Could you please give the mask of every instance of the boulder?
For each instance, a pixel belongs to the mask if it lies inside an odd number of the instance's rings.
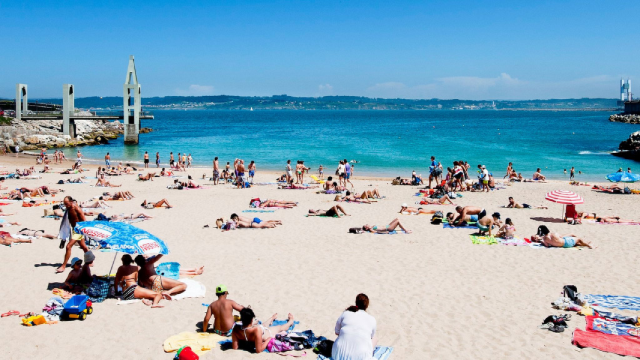
[[[619,146],[619,150],[640,150],[640,131],[631,134],[629,138],[626,140],[621,142]]]

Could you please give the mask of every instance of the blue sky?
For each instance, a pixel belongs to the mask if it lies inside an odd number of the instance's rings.
[[[230,94],[235,95],[262,95],[285,94],[296,96],[346,95],[377,97],[486,99],[517,99],[585,97],[618,97],[619,77],[632,78],[632,87],[640,88],[640,48],[635,40],[640,34],[640,23],[634,20],[640,10],[640,3],[635,1],[617,4],[603,1],[374,1],[148,1],[33,1],[0,2],[0,31],[3,35],[0,74],[0,97],[14,98],[16,82],[28,83],[31,98],[61,97],[63,83],[74,83],[77,97],[121,95],[129,55],[134,54],[143,96]]]

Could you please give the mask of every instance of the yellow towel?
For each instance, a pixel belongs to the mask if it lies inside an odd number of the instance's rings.
[[[183,333],[172,336],[165,340],[163,344],[163,348],[165,352],[175,352],[183,346],[190,346],[193,351],[200,356],[204,353],[214,348],[218,342],[230,339],[216,334],[209,333],[181,332]]]
[[[325,181],[323,180],[321,180],[314,175],[310,175],[311,178],[318,183],[321,184],[325,183]]]

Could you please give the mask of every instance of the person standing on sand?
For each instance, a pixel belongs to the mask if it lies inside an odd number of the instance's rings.
[[[170,152],[170,165],[171,169],[173,167],[175,162],[173,152]]]
[[[573,166],[570,171],[570,180],[573,180],[575,177],[575,169]]]
[[[351,165],[347,160],[348,159],[344,159],[345,167],[345,188],[347,183],[348,182],[353,190],[354,186],[351,182],[350,180],[351,174],[351,170],[352,166]]]
[[[149,156],[147,151],[145,151],[144,156],[144,168],[148,168],[149,166]]]
[[[191,167],[192,161],[192,157],[190,153],[187,158],[187,166],[188,168]]]
[[[202,332],[207,332],[210,319],[213,314],[214,319],[213,332],[219,335],[228,337],[231,336],[235,323],[233,315],[233,310],[240,311],[244,309],[244,306],[240,305],[236,302],[227,298],[228,294],[227,287],[224,285],[219,285],[216,289],[216,295],[218,299],[209,305],[204,319],[202,325]]]
[[[59,237],[62,239],[61,248],[64,244],[64,240],[68,238],[68,242],[66,246],[64,261],[60,267],[55,271],[58,273],[62,273],[65,269],[71,254],[72,247],[78,242],[84,253],[88,252],[89,250],[85,243],[84,235],[75,233],[74,229],[77,223],[80,222],[86,221],[83,210],[78,206],[74,199],[70,196],[66,196],[63,201],[64,205],[67,209],[63,217],[60,229],[60,233]]]
[[[19,145],[15,145],[15,149],[16,157],[17,159],[20,149]]]
[[[292,175],[291,159],[287,160],[286,171],[286,182],[289,183],[290,183],[292,179]]]
[[[181,161],[181,153],[178,153],[177,160],[177,164],[180,165]],[[180,167],[179,165],[178,167]]]
[[[212,179],[214,183],[214,185],[218,185],[220,176],[219,169],[218,157],[217,156],[214,158],[213,165],[213,174]]]
[[[160,157],[159,152],[156,152],[156,167],[159,168],[160,166]]]
[[[82,154],[79,149],[77,152],[77,161],[79,165],[82,165]]]
[[[249,175],[249,181],[252,185],[255,174],[256,168],[256,165],[254,161],[252,160],[249,165],[248,167]]]
[[[108,151],[107,154],[105,156],[105,161],[106,167],[110,167],[110,163],[111,157],[110,159],[110,154]]]

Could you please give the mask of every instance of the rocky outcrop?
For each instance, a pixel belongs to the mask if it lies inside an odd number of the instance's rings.
[[[153,131],[153,129],[152,128],[144,127],[140,129],[139,133],[149,133]]]
[[[640,131],[631,134],[629,138],[626,140],[621,142],[619,146],[619,150],[624,151],[636,150],[640,150]]]
[[[640,115],[634,114],[614,114],[609,117],[609,121],[613,122],[630,123],[636,124],[640,124]]]
[[[107,121],[79,120],[75,120],[77,138],[72,138],[62,134],[62,120],[25,121],[12,119],[11,125],[4,126],[0,126],[0,146],[7,146],[12,152],[15,145],[19,145],[22,150],[35,150],[43,147],[50,148],[73,146],[94,145],[107,143],[111,139],[115,139],[124,132],[122,123],[115,121],[111,122]]]

